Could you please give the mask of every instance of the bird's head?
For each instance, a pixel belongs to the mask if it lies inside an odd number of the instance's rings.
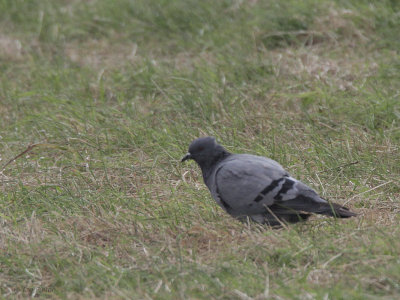
[[[213,164],[214,162],[228,153],[222,146],[217,143],[214,137],[202,137],[195,140],[190,144],[188,152],[181,160],[183,162],[187,160],[192,159],[198,163],[201,167]]]

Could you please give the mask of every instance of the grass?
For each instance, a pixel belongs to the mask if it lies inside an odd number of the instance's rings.
[[[392,299],[400,297],[400,217],[400,82],[399,5],[397,1],[208,1],[104,1],[0,0],[0,291],[3,298],[204,299]],[[316,189],[325,197],[349,206],[360,216],[343,221],[314,216],[309,222],[278,230],[234,221],[214,203],[202,181],[199,168],[192,163],[181,165],[179,161],[193,138],[211,134],[232,152],[248,152],[276,159],[295,176]]]

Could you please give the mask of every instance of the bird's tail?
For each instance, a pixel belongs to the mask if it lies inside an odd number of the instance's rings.
[[[275,204],[273,208],[276,214],[283,213],[287,210],[301,211],[311,213],[321,214],[338,218],[347,218],[352,217],[357,215],[348,209],[348,208],[335,203],[329,202],[321,198],[317,195],[311,197],[302,195],[296,196],[296,198]]]
[[[351,212],[348,208],[335,203],[321,203],[319,208],[314,212],[316,213],[334,217],[339,218],[347,218],[351,217],[356,216],[356,213]]]

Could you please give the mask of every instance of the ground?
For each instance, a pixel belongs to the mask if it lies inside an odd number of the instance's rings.
[[[347,1],[167,0],[110,1],[104,0],[1,0],[0,8],[0,292],[4,298],[199,299],[393,299],[400,297],[400,83],[400,5],[398,1]],[[180,164],[180,160],[192,139],[211,134],[231,152],[263,155],[277,160],[294,176],[316,189],[323,197],[350,207],[359,216],[344,220],[315,216],[308,222],[277,229],[235,221],[215,204],[202,181],[200,170],[194,163]]]

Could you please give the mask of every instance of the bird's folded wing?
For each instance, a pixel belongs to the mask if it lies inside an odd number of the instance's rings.
[[[284,196],[289,193],[294,184],[289,178],[289,174],[275,161],[261,157],[249,155],[236,155],[221,164],[216,171],[215,180],[216,193],[224,207],[234,214],[247,214],[256,213],[265,210],[265,206],[270,206],[277,200],[277,196]]]

